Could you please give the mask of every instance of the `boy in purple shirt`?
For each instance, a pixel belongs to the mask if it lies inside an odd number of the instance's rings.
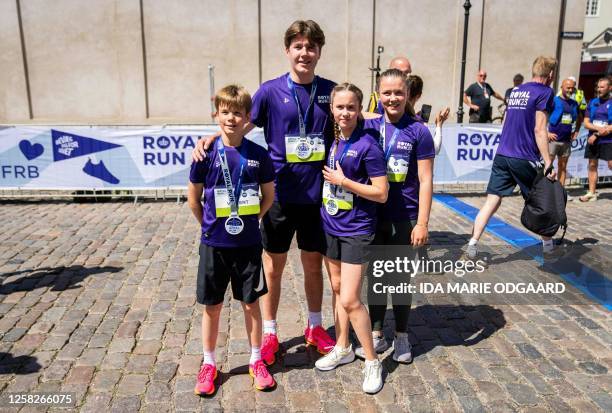
[[[255,388],[262,390],[273,387],[275,383],[262,360],[261,352],[262,336],[262,322],[258,298],[267,293],[267,287],[261,269],[261,238],[258,221],[272,205],[274,189],[274,172],[271,159],[264,148],[244,138],[243,129],[249,118],[252,98],[244,88],[230,84],[218,92],[214,100],[222,135],[209,150],[204,160],[192,163],[188,191],[188,203],[201,227],[200,258],[197,279],[197,301],[204,305],[202,321],[203,362],[194,391],[199,395],[212,395],[215,391],[215,380],[218,374],[214,354],[218,332],[219,318],[226,289],[231,280],[233,297],[242,302],[247,332],[251,347],[249,370]],[[261,202],[258,195],[260,187],[262,194]],[[204,206],[201,201],[204,192]]]
[[[478,252],[477,244],[489,220],[501,204],[502,197],[511,195],[518,184],[525,199],[536,177],[543,160],[545,170],[552,164],[548,148],[548,134],[547,130],[548,114],[552,112],[554,92],[550,87],[557,63],[555,58],[539,56],[534,62],[532,68],[533,80],[513,89],[508,99],[506,115],[496,155],[494,159],[487,189],[487,197],[475,220],[472,236],[466,249],[465,258],[476,261]],[[552,238],[542,236],[544,255],[546,259],[553,250]],[[557,173],[553,170],[549,178],[554,180]]]
[[[591,133],[588,139],[584,157],[588,160],[588,175],[589,189],[587,193],[580,197],[580,201],[585,202],[593,201],[597,200],[596,187],[598,175],[598,164],[600,159],[608,162],[609,169],[612,169],[612,99],[609,98],[612,91],[612,81],[610,77],[600,78],[597,84],[597,97],[590,101],[585,114],[584,125]]]
[[[262,352],[264,361],[268,364],[274,363],[279,346],[276,324],[276,319],[280,298],[282,276],[292,239],[296,235],[304,273],[304,285],[309,314],[304,336],[307,344],[315,346],[318,352],[325,354],[331,350],[335,343],[322,326],[321,310],[323,293],[322,255],[325,251],[325,242],[319,210],[321,200],[322,172],[326,152],[330,147],[333,136],[329,99],[334,82],[315,75],[315,69],[325,42],[325,35],[317,23],[311,20],[304,21],[298,20],[287,29],[284,38],[285,51],[290,64],[290,72],[264,83],[255,94],[253,100],[252,121],[245,127],[244,134],[248,133],[256,126],[263,127],[267,145],[277,175],[275,201],[260,223],[264,250],[263,265],[269,292],[262,300],[264,334]],[[193,152],[194,159],[203,157],[200,153],[206,145],[202,141]]]

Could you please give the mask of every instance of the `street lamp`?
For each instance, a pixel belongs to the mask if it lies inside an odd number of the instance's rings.
[[[463,123],[463,117],[464,113],[463,108],[463,99],[465,76],[466,55],[467,49],[468,26],[469,20],[469,11],[471,7],[470,0],[466,0],[463,6],[465,10],[464,23],[463,50],[462,49],[461,71],[460,83],[459,98],[459,104],[457,114],[457,123]]]

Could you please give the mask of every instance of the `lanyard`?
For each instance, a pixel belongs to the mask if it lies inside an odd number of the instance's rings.
[[[352,144],[356,141],[357,135],[358,137],[359,125],[353,132],[348,140],[345,145],[338,161],[340,165],[341,165]],[[335,169],[335,157],[337,149],[339,142],[335,141],[334,142],[331,149],[330,148],[329,159],[328,164],[331,169]],[[331,185],[331,190],[333,195],[335,196],[337,191],[336,185]]]
[[[300,138],[305,140],[306,136],[306,122],[311,111],[316,94],[318,79],[316,75],[312,83],[308,106],[304,115],[302,111],[293,80],[291,78],[289,74],[287,77],[287,83],[290,90],[292,94],[297,107],[298,114],[299,128]]]
[[[382,148],[385,153],[385,161],[388,161],[390,157],[392,148],[396,141],[399,134],[399,130],[397,127],[394,131],[391,139],[386,150],[385,145],[386,136],[385,138],[386,126],[386,121],[383,114],[379,130],[380,138],[379,142]]]
[[[243,140],[240,151],[240,169],[238,181],[235,190],[232,185],[231,174],[229,170],[227,158],[224,145],[221,137],[216,140],[218,153],[221,160],[221,165],[224,182],[228,194],[230,209],[232,215],[238,216],[238,201],[241,195],[243,172],[247,163],[246,142]]]

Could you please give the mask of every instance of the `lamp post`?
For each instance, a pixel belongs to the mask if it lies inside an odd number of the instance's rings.
[[[459,96],[459,104],[457,114],[457,123],[463,123],[463,117],[464,113],[463,108],[463,99],[465,76],[466,55],[467,49],[468,26],[469,20],[469,11],[471,7],[470,0],[466,0],[463,6],[465,10],[464,23],[463,48],[462,52],[461,69],[460,85]]]

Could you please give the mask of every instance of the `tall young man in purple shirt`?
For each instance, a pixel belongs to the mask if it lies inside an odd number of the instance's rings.
[[[534,62],[532,68],[532,80],[513,89],[508,100],[508,107],[499,145],[493,163],[487,190],[487,198],[484,205],[480,210],[475,220],[472,236],[466,249],[466,258],[476,260],[478,251],[477,244],[489,220],[501,205],[502,197],[511,195],[518,184],[522,194],[526,198],[540,167],[548,168],[552,163],[549,155],[547,126],[549,113],[553,110],[554,91],[550,87],[557,63],[555,58],[540,56]],[[544,254],[546,258],[553,250],[552,238],[542,237]],[[557,173],[553,170],[548,179],[555,179]]]
[[[325,43],[325,35],[317,23],[311,20],[305,21],[295,21],[287,30],[284,39],[285,51],[290,64],[290,72],[262,84],[254,96],[250,123],[245,129],[245,135],[256,126],[263,127],[269,153],[274,164],[276,176],[275,202],[261,221],[261,230],[264,250],[263,257],[263,266],[269,293],[262,297],[263,331],[262,357],[267,364],[273,363],[279,347],[276,325],[276,319],[281,293],[281,280],[292,238],[296,235],[304,273],[304,285],[309,312],[304,340],[324,355],[334,347],[335,342],[321,326],[321,311],[323,291],[322,266],[322,254],[326,249],[319,208],[321,204],[322,174],[326,153],[333,139],[332,121],[330,117],[330,93],[336,83],[315,75],[315,68],[321,55],[321,50]],[[198,160],[205,145],[199,143],[193,155]]]

